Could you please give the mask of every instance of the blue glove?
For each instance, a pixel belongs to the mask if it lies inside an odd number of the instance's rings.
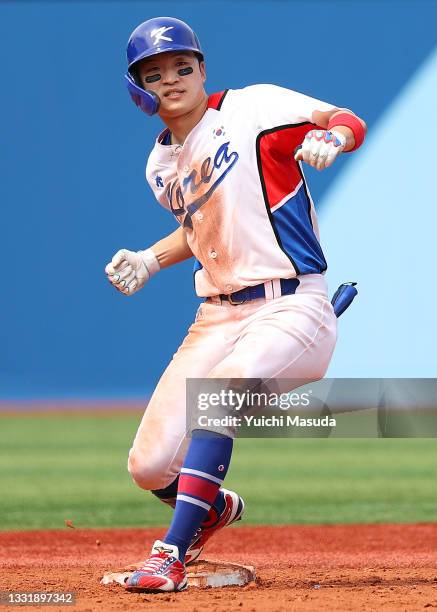
[[[357,283],[353,282],[350,282],[341,284],[333,296],[331,302],[334,308],[334,312],[338,318],[350,305],[358,292],[355,287]]]

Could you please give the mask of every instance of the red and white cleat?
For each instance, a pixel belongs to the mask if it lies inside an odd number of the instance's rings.
[[[222,488],[225,498],[225,506],[223,512],[218,516],[212,517],[208,522],[204,521],[194,537],[187,551],[185,558],[185,565],[192,563],[199,557],[207,541],[216,533],[223,528],[241,519],[244,512],[245,505],[243,499],[235,492]]]
[[[160,592],[178,592],[187,588],[187,578],[184,564],[180,562],[178,558],[179,554],[178,547],[173,545],[169,545],[157,540],[152,547],[151,555],[144,563],[144,565],[133,573],[126,583],[126,589],[130,591],[159,593]]]

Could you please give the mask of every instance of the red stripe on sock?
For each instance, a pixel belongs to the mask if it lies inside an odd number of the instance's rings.
[[[216,498],[220,485],[215,483],[213,483],[198,477],[186,474],[181,474],[179,479],[178,494],[192,495],[206,501],[207,503],[212,504]]]

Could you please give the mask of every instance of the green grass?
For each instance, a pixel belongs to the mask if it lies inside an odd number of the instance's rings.
[[[285,523],[422,522],[437,520],[437,495],[436,486],[437,446],[433,439],[242,439],[236,441],[233,459],[226,483],[228,487],[237,489],[247,501],[246,523]],[[160,503],[149,493],[142,491],[132,483],[126,468],[127,453],[140,418],[132,415],[81,416],[77,415],[42,416],[24,415],[0,417],[0,529],[63,528],[65,519],[70,519],[77,527],[148,526],[167,524],[171,510]]]

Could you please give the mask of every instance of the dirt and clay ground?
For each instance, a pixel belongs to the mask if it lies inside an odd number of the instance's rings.
[[[232,610],[262,611],[357,610],[417,610],[437,608],[437,524],[413,525],[283,526],[232,527],[213,538],[203,558],[253,565],[257,574],[257,581],[244,587],[229,587],[218,589],[191,588],[182,593],[157,595],[129,593],[120,585],[100,586],[99,581],[105,570],[116,569],[145,558],[154,540],[163,535],[163,529],[106,529],[102,530],[70,528],[54,531],[0,532],[1,591],[75,591],[77,603],[73,606],[33,606],[39,610],[110,611],[158,610],[175,611],[211,611],[228,612]],[[13,610],[15,606],[0,606],[0,610]]]

